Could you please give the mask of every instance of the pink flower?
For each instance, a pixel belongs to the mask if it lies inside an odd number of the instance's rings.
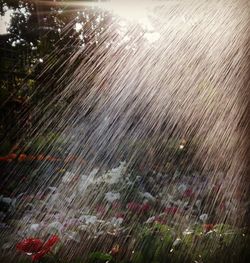
[[[155,216],[155,221],[153,222],[160,224],[167,224],[167,219],[159,216],[157,216],[156,218]]]
[[[96,212],[101,214],[105,214],[106,212],[106,207],[103,205],[97,205],[96,208]]]
[[[121,208],[121,203],[117,202],[113,202],[112,204],[112,208],[113,210],[117,210]]]
[[[151,210],[151,206],[147,203],[143,204],[140,206],[140,212],[145,213]]]
[[[147,204],[141,204],[133,202],[129,203],[127,205],[128,210],[130,210],[130,211],[135,213],[140,214],[148,212],[151,208],[151,206],[150,205],[146,203]]]
[[[167,207],[166,209],[165,207],[164,213],[168,214],[169,215],[173,215],[177,213],[178,211],[178,207]]]
[[[125,217],[123,213],[118,213],[114,216],[117,218],[123,218],[124,220],[124,216]]]
[[[194,191],[193,193],[192,189],[188,189],[184,191],[183,196],[184,197],[189,197],[189,198],[194,196]]]
[[[133,202],[131,202],[127,204],[128,211],[129,209],[130,211],[135,213],[138,212],[139,208],[140,210],[140,204]]]

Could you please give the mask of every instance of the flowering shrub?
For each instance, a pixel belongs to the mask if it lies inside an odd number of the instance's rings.
[[[177,170],[170,179],[168,174],[155,173],[146,177],[128,169],[126,163],[122,162],[119,166],[108,171],[103,172],[96,168],[87,175],[80,175],[73,171],[64,171],[60,185],[49,186],[46,190],[46,195],[42,192],[35,195],[22,194],[13,201],[12,198],[1,197],[0,201],[11,205],[12,209],[18,209],[22,212],[21,216],[12,222],[12,228],[17,229],[16,234],[24,239],[16,245],[17,250],[31,256],[32,260],[48,260],[44,256],[50,254],[54,245],[60,240],[62,245],[57,254],[66,261],[71,262],[79,258],[81,262],[127,262],[132,263],[195,262],[212,262],[221,253],[228,250],[231,246],[235,245],[235,240],[248,239],[243,232],[234,228],[219,224],[207,209],[201,204],[209,191],[205,186],[207,182],[204,178],[191,176],[180,176]],[[28,238],[33,236],[42,238]],[[49,236],[51,236],[47,241],[43,242]]]

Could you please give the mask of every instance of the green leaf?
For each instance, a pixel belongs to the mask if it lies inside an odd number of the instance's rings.
[[[99,263],[105,262],[108,261],[112,261],[113,258],[112,257],[110,254],[99,252],[95,252],[91,254],[90,253],[89,260],[88,262]]]

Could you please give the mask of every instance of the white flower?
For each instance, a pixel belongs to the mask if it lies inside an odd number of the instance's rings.
[[[185,184],[181,184],[178,188],[178,191],[182,193],[186,191],[187,190],[187,186]]]
[[[194,231],[188,228],[185,230],[184,229],[183,235],[189,235],[193,233]]]
[[[120,162],[120,166],[116,167],[118,168],[112,168],[114,169],[110,170],[102,176],[103,181],[107,183],[112,184],[118,183],[121,179],[125,171],[126,167],[126,163],[124,162]]]
[[[35,232],[37,232],[39,230],[40,226],[39,224],[31,224],[30,229],[30,231]]]
[[[199,218],[204,224],[207,220],[208,218],[208,215],[207,214],[202,214]]]
[[[111,224],[115,226],[116,227],[118,227],[122,224],[124,219],[120,217],[119,218],[113,217],[111,220]]]
[[[120,193],[108,192],[105,194],[105,198],[108,202],[113,203],[115,201],[120,199]]]
[[[179,238],[178,238],[174,241],[173,246],[176,246],[180,244],[181,243],[181,239]]]
[[[75,176],[75,173],[70,172],[66,172],[62,179],[63,184],[64,183],[68,183],[72,181]]]
[[[155,220],[155,216],[148,218],[146,222],[145,223],[149,224],[154,222]]]
[[[75,30],[76,32],[80,32],[83,27],[83,24],[78,22],[75,24]]]
[[[74,231],[69,231],[67,232],[66,233],[66,239],[70,239],[76,241],[78,244],[81,240],[79,233],[78,233]]]
[[[88,224],[95,224],[97,221],[97,217],[95,216],[88,215],[84,215],[79,218],[80,221],[85,223]]]
[[[174,197],[171,195],[167,193],[167,201],[170,202],[174,202]]]
[[[144,194],[143,192],[143,197],[147,199],[148,200],[153,201],[151,202],[155,202],[156,198],[149,193],[150,192],[145,192]]]
[[[81,225],[77,228],[80,230],[85,231],[88,229],[88,226],[86,225]]]
[[[78,188],[79,192],[84,192],[87,188],[88,186],[94,182],[94,178],[99,170],[99,169],[96,168],[92,170],[88,176],[84,175],[81,176],[79,182]]]
[[[90,216],[86,219],[86,223],[88,224],[92,224],[96,223],[97,219],[97,217],[95,216]]]

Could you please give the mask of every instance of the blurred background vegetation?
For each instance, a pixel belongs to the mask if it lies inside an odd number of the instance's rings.
[[[37,123],[36,114],[32,114],[36,105],[43,103],[51,99],[51,95],[55,94],[59,92],[59,85],[57,85],[57,81],[64,68],[66,59],[71,55],[73,50],[89,41],[94,36],[85,34],[83,39],[78,37],[80,33],[74,27],[76,23],[84,18],[78,10],[77,6],[67,5],[67,1],[63,6],[58,3],[61,1],[53,1],[49,0],[41,1],[19,0],[0,0],[0,11],[1,15],[0,26],[0,127],[0,156],[7,155],[19,140],[29,140],[26,135],[26,131]],[[68,99],[55,106],[54,110],[58,110],[58,107],[62,107],[69,103]],[[91,27],[91,16],[88,23],[84,23],[84,31],[88,32],[87,27]],[[73,64],[69,72],[74,70]],[[84,10],[83,5],[80,10]],[[88,11],[90,15],[92,11]]]

